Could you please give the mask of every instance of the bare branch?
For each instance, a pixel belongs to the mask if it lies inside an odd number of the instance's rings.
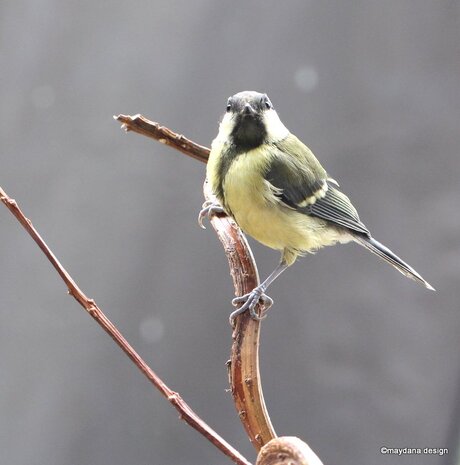
[[[246,311],[237,318],[233,336],[230,372],[231,390],[238,414],[251,442],[257,450],[276,436],[267,411],[263,395],[259,370],[259,348],[260,322],[253,320]],[[228,260],[236,296],[242,295],[250,291],[259,284],[259,279],[255,260],[244,235],[231,218],[221,215],[212,217],[211,222],[224,248]],[[131,130],[159,141],[201,161],[207,161],[209,150],[166,128],[139,115],[132,116],[118,115],[113,118],[123,123],[121,127],[127,131]],[[203,188],[206,200],[212,200],[213,196],[206,182]],[[255,309],[260,312],[260,308]]]
[[[259,369],[259,352],[260,322],[251,318],[247,311],[237,317],[235,327],[232,335],[233,339],[230,366],[230,378],[232,394],[239,417],[254,447],[258,450],[276,436],[267,411],[263,395]],[[222,244],[228,260],[235,291],[235,295],[240,296],[249,292],[259,284],[259,279],[256,264],[249,246],[244,235],[231,218],[214,216],[211,222]],[[206,200],[213,200],[213,195],[210,191],[209,186],[205,181],[204,190]],[[260,304],[256,309],[260,314]]]
[[[154,139],[164,144],[172,147],[193,158],[205,163],[207,162],[210,150],[206,147],[197,144],[181,135],[180,135],[157,123],[151,121],[139,114],[132,116],[121,114],[117,116],[113,116],[114,119],[122,123],[122,127],[126,132],[131,131],[141,134]]]
[[[221,437],[197,415],[181,397],[177,392],[172,391],[144,361],[97,305],[94,300],[87,297],[60,263],[56,257],[46,244],[32,224],[21,211],[15,200],[9,197],[0,186],[0,199],[21,224],[43,252],[66,284],[68,291],[80,304],[112,338],[147,378],[176,409],[182,419],[206,438],[233,461],[240,465],[251,465],[244,457]]]
[[[251,318],[248,311],[237,317],[232,337],[233,341],[230,365],[230,380],[234,401],[241,421],[253,445],[259,452],[257,465],[322,465],[321,461],[306,443],[295,437],[277,437],[270,420],[264,400],[259,370],[259,350],[260,322]],[[251,250],[244,235],[233,220],[223,215],[216,215],[210,220],[222,244],[228,260],[236,295],[242,295],[250,291],[259,284],[259,279],[256,264]],[[122,128],[134,131],[165,143],[185,154],[206,162],[209,154],[209,149],[194,143],[183,136],[179,136],[172,131],[139,115],[133,116],[120,115],[114,119],[123,122]],[[206,200],[213,200],[213,195],[205,181],[204,192]],[[259,305],[256,309],[259,313],[263,310]]]

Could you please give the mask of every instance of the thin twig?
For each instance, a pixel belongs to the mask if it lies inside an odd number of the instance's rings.
[[[122,123],[122,127],[126,132],[131,131],[141,134],[154,139],[164,144],[172,147],[186,155],[205,163],[207,162],[209,154],[209,149],[194,142],[186,138],[182,135],[176,133],[163,126],[158,123],[151,121],[139,114],[132,116],[121,114],[117,116],[113,116],[114,119]]]
[[[215,446],[237,464],[242,465],[251,465],[244,457],[221,437],[197,415],[181,397],[178,393],[171,390],[145,362],[104,314],[93,299],[87,297],[64,268],[33,226],[30,220],[25,217],[14,199],[10,198],[0,186],[0,199],[21,224],[43,252],[66,284],[68,291],[80,304],[112,338],[148,379],[178,411],[182,419],[205,437]]]

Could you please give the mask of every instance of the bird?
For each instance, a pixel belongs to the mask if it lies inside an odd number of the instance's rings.
[[[254,91],[242,91],[228,98],[226,109],[220,123],[218,133],[212,143],[205,176],[217,201],[205,201],[199,214],[198,221],[201,227],[205,218],[221,213],[231,216],[243,232],[264,245],[281,252],[281,259],[278,265],[264,281],[250,292],[231,301],[238,308],[230,314],[230,320],[232,324],[237,316],[246,311],[256,320],[263,318],[273,301],[266,293],[267,288],[300,256],[315,252],[321,248],[339,243],[355,242],[381,258],[403,274],[431,290],[435,290],[421,275],[388,248],[376,240],[361,220],[356,209],[335,180],[331,178],[310,149],[284,126],[267,94]],[[255,308],[260,300],[264,305],[263,314],[258,314]]]

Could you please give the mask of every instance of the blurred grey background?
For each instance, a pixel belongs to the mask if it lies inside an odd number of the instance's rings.
[[[454,0],[327,1],[156,1],[122,2],[2,1],[0,5],[0,184],[22,208],[85,292],[92,296],[145,359],[208,423],[251,460],[255,459],[227,391],[226,365],[232,337],[227,320],[233,291],[225,256],[212,229],[201,231],[195,221],[201,205],[205,166],[140,135],[123,133],[111,115],[140,113],[209,146],[229,95],[247,89],[267,92],[286,125],[312,148],[332,176],[339,181],[376,237],[401,255],[438,289],[430,293],[355,245],[327,248],[296,263],[270,290],[276,304],[262,328],[261,367],[267,405],[278,435],[296,435],[306,440],[326,464],[454,464],[460,414],[460,244],[460,160],[460,4]],[[4,207],[0,208],[0,463],[11,465],[225,464],[230,462],[187,425],[71,297],[45,257]],[[448,456],[389,456],[380,454],[381,447],[449,447]],[[278,262],[278,253],[253,244],[262,277]]]

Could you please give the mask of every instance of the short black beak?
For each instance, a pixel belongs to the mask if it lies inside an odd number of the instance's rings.
[[[255,109],[248,103],[246,103],[243,109],[243,114],[247,116],[251,115],[255,115],[256,113]]]

